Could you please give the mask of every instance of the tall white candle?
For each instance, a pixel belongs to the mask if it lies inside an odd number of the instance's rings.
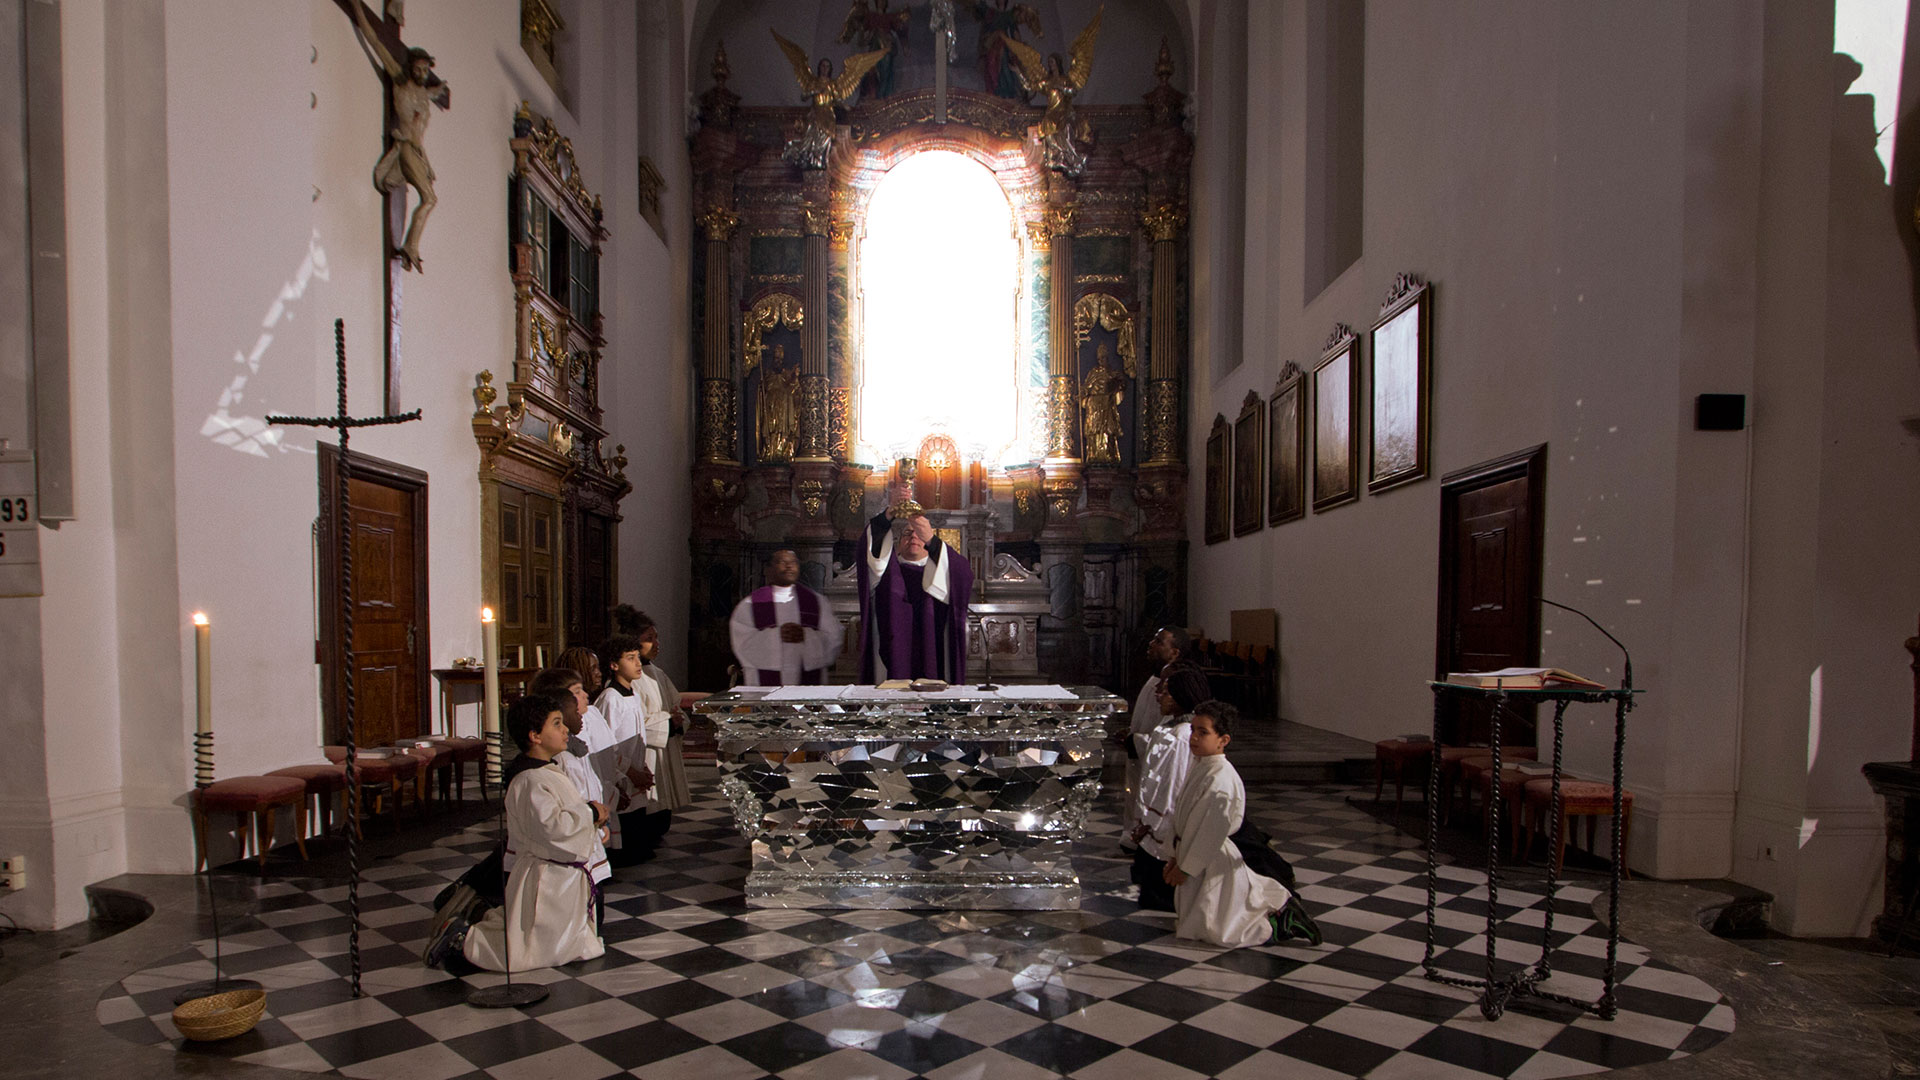
[[[481,617],[483,630],[484,692],[483,712],[481,718],[481,733],[486,742],[489,779],[496,782],[500,779],[501,764],[498,737],[500,717],[499,650],[498,624],[490,607],[483,607]]]
[[[211,732],[211,667],[210,620],[204,612],[195,612],[192,617],[195,633],[196,657],[197,731],[204,734]]]

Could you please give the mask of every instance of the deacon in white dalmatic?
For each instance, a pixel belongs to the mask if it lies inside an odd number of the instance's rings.
[[[1231,837],[1245,818],[1245,785],[1224,755],[1238,711],[1229,704],[1210,700],[1195,707],[1191,722],[1190,747],[1194,760],[1174,814],[1174,851],[1165,871],[1165,882],[1175,887],[1176,935],[1232,948],[1272,944],[1291,938],[1302,938],[1312,945],[1321,944],[1321,934],[1298,900],[1279,880],[1252,873]]]
[[[523,971],[597,958],[606,950],[595,928],[592,865],[608,814],[604,805],[587,800],[555,759],[566,752],[570,734],[559,705],[546,695],[528,694],[508,709],[507,730],[523,754],[513,762],[504,800],[509,849],[517,856],[506,886],[504,907],[492,909],[466,935],[461,947],[466,959],[482,969]]]
[[[794,551],[785,549],[774,552],[766,566],[766,585],[752,592],[735,607],[730,625],[732,647],[741,671],[744,686],[821,685],[841,650],[844,632],[829,600],[818,592],[798,583],[800,564]]]

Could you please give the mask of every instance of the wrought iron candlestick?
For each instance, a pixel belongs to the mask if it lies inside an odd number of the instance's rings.
[[[420,419],[420,410],[362,418],[349,416],[343,319],[334,320],[336,359],[337,409],[332,417],[304,417],[269,415],[266,419],[269,424],[329,428],[338,431],[338,474],[337,499],[339,526],[335,539],[341,586],[339,639],[350,652],[354,622],[354,595],[352,569],[352,507],[350,499],[352,464],[349,447],[349,433],[352,428],[393,425]],[[361,969],[359,943],[360,919],[358,899],[359,868],[357,843],[360,799],[357,765],[357,737],[355,727],[355,680],[351,661],[344,664],[341,707],[346,743],[345,775],[351,821],[346,832],[350,870],[348,895],[350,922],[348,945],[351,995],[359,998]]]

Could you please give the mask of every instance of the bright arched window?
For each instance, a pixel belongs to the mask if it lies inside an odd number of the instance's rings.
[[[1019,434],[1021,403],[1016,318],[1019,287],[1019,249],[1010,202],[992,173],[979,163],[951,151],[923,151],[896,165],[878,185],[869,203],[859,269],[864,306],[864,377],[860,395],[859,460],[880,463],[911,455],[930,431],[950,434],[963,455],[1002,465],[1014,449]]]

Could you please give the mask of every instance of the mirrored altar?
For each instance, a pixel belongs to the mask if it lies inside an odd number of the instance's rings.
[[[1102,689],[1021,686],[986,692],[964,687],[933,693],[889,692],[866,686],[781,687],[765,694],[734,692],[712,696],[695,707],[715,724],[720,782],[753,855],[745,892],[751,906],[823,908],[1071,909],[1078,906],[1081,887],[1069,853],[1098,794],[1107,720],[1125,705]]]

